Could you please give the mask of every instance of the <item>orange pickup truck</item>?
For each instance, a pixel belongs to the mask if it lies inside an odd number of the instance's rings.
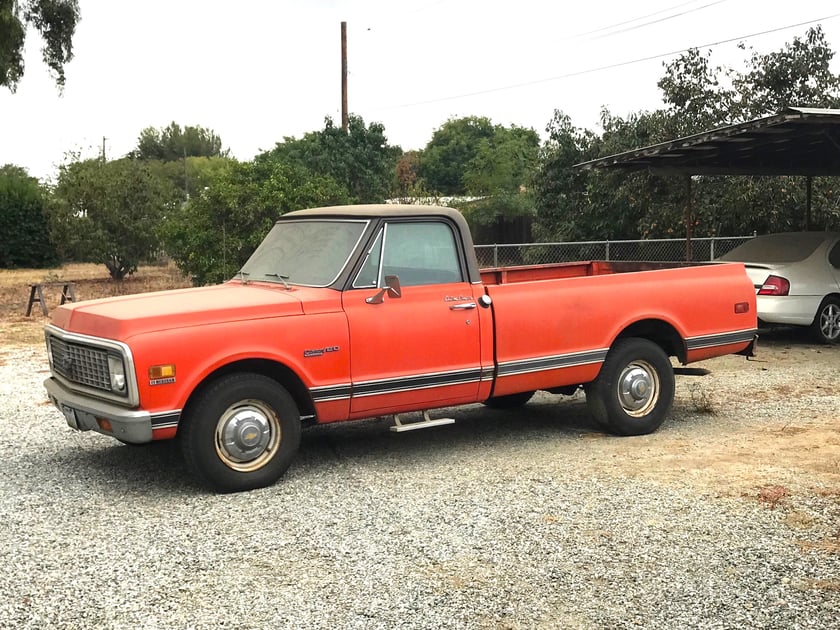
[[[537,389],[566,395],[583,386],[591,412],[609,431],[622,435],[648,434],[662,425],[674,398],[674,371],[669,356],[684,364],[730,353],[751,355],[756,333],[755,290],[741,263],[701,265],[583,262],[480,270],[477,264],[468,226],[459,211],[435,207],[380,205],[319,208],[284,214],[235,278],[220,285],[96,300],[59,306],[45,332],[51,375],[44,383],[50,398],[74,430],[93,430],[132,444],[178,438],[190,471],[218,492],[244,490],[273,484],[292,463],[304,425],[393,415],[395,431],[435,426],[452,420],[430,417],[429,409],[480,402],[497,407],[524,405]]]

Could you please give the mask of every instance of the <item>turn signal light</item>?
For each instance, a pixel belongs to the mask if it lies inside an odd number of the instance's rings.
[[[175,377],[175,364],[167,364],[165,365],[151,366],[148,371],[149,379],[154,380]]]
[[[787,279],[773,275],[769,275],[758,291],[757,295],[776,296],[785,296],[789,295],[790,283]]]
[[[738,314],[750,313],[750,307],[748,302],[739,302],[734,305],[734,313]]]
[[[102,418],[97,417],[96,420],[101,430],[105,431],[109,433],[113,433],[113,429],[111,424],[108,419]]]

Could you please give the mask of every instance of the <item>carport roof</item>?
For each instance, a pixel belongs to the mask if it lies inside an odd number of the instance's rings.
[[[823,109],[790,107],[777,114],[743,123],[722,127],[686,137],[605,157],[575,165],[581,169],[616,168],[628,171],[647,170],[657,174],[705,175],[767,175],[840,176],[840,109]]]

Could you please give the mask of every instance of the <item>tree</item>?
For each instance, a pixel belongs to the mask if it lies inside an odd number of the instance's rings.
[[[97,159],[73,162],[60,167],[58,181],[53,193],[50,205],[50,223],[53,237],[63,255],[73,260],[104,263],[113,279],[120,280],[137,270],[138,264],[150,259],[160,246],[157,230],[163,217],[177,207],[177,193],[168,181],[156,175],[148,165],[142,161],[125,158],[108,162]]]
[[[308,207],[348,203],[347,191],[333,179],[312,173],[298,165],[285,163],[264,156],[257,161],[241,163],[231,160],[211,178],[203,191],[169,213],[161,231],[167,252],[182,271],[190,275],[196,284],[219,282],[231,277],[245,262],[279,216],[289,211]]]
[[[4,86],[14,93],[24,74],[23,51],[28,28],[32,27],[42,35],[44,43],[42,50],[43,61],[49,68],[59,88],[63,88],[65,81],[64,65],[73,59],[72,41],[77,23],[80,19],[78,0],[0,0],[0,86]]]
[[[796,37],[779,51],[761,55],[751,48],[751,56],[748,64],[749,70],[736,76],[734,85],[739,94],[738,108],[733,113],[745,120],[779,112],[788,106],[836,108],[840,106],[840,75],[833,73],[830,66],[835,53],[830,47],[820,25],[808,30],[804,39]]]
[[[186,126],[182,129],[178,124],[173,121],[167,127],[159,129],[149,127],[141,131],[136,147],[128,156],[137,159],[168,161],[183,160],[190,157],[226,157],[228,152],[222,150],[222,142],[220,137],[211,130],[198,126]]]
[[[389,196],[396,164],[402,152],[401,147],[388,145],[383,124],[373,122],[367,127],[360,116],[350,114],[346,133],[334,124],[331,118],[327,116],[323,131],[306,133],[302,138],[285,137],[283,142],[276,144],[275,148],[257,157],[257,161],[268,160],[298,166],[318,175],[330,178],[346,188],[350,202],[358,203],[381,203]]]
[[[578,239],[589,233],[583,220],[590,206],[585,193],[589,174],[572,168],[576,164],[587,159],[593,138],[592,133],[574,127],[569,116],[557,109],[546,129],[548,137],[542,148],[539,167],[534,177],[534,189],[538,215],[533,229],[537,240],[544,241]]]
[[[434,132],[431,139],[422,152],[420,166],[420,174],[429,189],[439,194],[448,195],[466,195],[466,187],[463,179],[468,165],[476,156],[482,141],[490,141],[495,133],[495,128],[489,118],[472,116],[458,119],[450,119]]]
[[[44,208],[44,193],[36,178],[29,176],[25,169],[12,165],[5,165],[0,170],[0,232],[3,236],[0,240],[0,268],[23,267],[41,267],[53,265],[58,262],[57,252],[49,239],[48,223]]]

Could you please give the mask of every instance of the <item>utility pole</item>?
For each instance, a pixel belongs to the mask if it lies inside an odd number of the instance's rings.
[[[106,137],[104,136],[103,135],[102,142],[101,158],[102,162],[106,162],[106,147],[105,145],[106,141]]]
[[[341,21],[341,68],[342,88],[342,129],[346,134],[348,131],[348,107],[347,84],[347,44],[346,21]]]

